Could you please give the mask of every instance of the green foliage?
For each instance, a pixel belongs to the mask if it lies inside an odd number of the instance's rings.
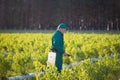
[[[4,55],[0,54],[0,77],[1,77],[5,78],[9,76],[7,75],[10,69],[11,69],[12,61],[12,54],[6,54]]]
[[[83,62],[76,66],[72,68],[68,68],[61,71],[63,72],[59,73],[58,73],[55,68],[51,67],[48,72],[46,72],[44,76],[37,76],[37,79],[40,80],[118,80],[120,78],[119,74],[120,76],[120,59],[115,60],[115,58],[113,59],[109,58],[111,59],[107,59],[107,56],[106,58],[95,63],[93,63],[89,60],[91,59],[87,59]],[[113,64],[114,63],[116,64]]]
[[[113,35],[105,34],[93,34],[95,33],[90,34],[70,33],[66,33],[65,36],[65,46],[66,52],[70,53],[72,55],[69,57],[65,57],[63,58],[64,64],[69,64],[77,61],[78,62],[84,59],[86,61],[79,64],[81,65],[76,66],[73,68],[62,70],[61,74],[57,72],[57,69],[52,67],[48,68],[46,66],[47,59],[48,53],[50,49],[51,45],[51,33],[46,34],[44,33],[25,33],[21,34],[17,33],[7,34],[9,33],[3,34],[1,32],[0,37],[0,77],[5,77],[21,75],[26,74],[33,72],[40,71],[38,72],[45,71],[46,71],[44,75],[45,76],[36,75],[35,79],[46,80],[115,80],[113,79],[118,80],[120,77],[120,59],[117,55],[119,52],[120,54],[120,35],[118,34],[111,34]],[[90,58],[95,57],[102,57],[102,56],[106,57],[104,59],[94,63],[93,64],[90,60]],[[112,55],[116,56],[112,59],[108,57]]]

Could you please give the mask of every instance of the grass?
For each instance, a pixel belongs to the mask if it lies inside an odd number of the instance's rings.
[[[0,33],[52,33],[56,30],[0,30]],[[106,33],[111,34],[120,34],[120,31],[112,31],[98,30],[68,30],[67,32],[80,33],[85,33],[92,34],[90,33],[102,34]]]

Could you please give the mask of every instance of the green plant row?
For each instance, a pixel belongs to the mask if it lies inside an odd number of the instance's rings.
[[[46,66],[47,57],[51,46],[51,38],[52,34],[50,33],[9,33],[1,33],[0,36],[0,78],[5,78],[13,76],[21,75],[26,74],[37,71],[42,71],[45,69],[41,66]],[[99,57],[109,55],[117,55],[117,53],[120,53],[120,35],[118,34],[107,34],[109,33],[100,34],[90,33],[92,34],[86,33],[69,33],[69,32],[65,34],[64,38],[65,42],[65,46],[66,52],[70,53],[73,56],[69,57],[64,57],[64,64],[69,64],[73,62],[80,61],[84,59],[88,59],[94,57]],[[80,65],[78,68],[78,70],[82,69]],[[92,70],[93,69],[94,71],[95,66],[93,66]],[[112,69],[114,72],[114,66],[113,68],[109,68]],[[111,73],[112,76],[115,73]],[[98,63],[93,64],[93,65],[97,64]],[[83,67],[85,67],[86,66],[81,66]],[[117,66],[120,67],[120,65]],[[86,67],[89,68],[89,67],[90,66]],[[73,77],[70,75],[69,75],[69,76]],[[93,78],[89,79],[91,80]],[[116,61],[115,64],[117,63]],[[107,65],[106,63],[105,65]],[[89,70],[88,72],[90,72]],[[108,62],[109,64],[109,61]],[[68,70],[69,72],[69,69]],[[74,71],[73,72],[74,74]]]

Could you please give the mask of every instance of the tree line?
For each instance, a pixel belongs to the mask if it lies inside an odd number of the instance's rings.
[[[118,0],[0,0],[0,29],[36,29],[56,29],[57,25],[60,23],[66,23],[72,31],[73,30],[79,29],[82,30],[119,30],[120,28],[120,1]]]

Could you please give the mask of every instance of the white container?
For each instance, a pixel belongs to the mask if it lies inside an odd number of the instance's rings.
[[[55,65],[56,55],[56,53],[54,52],[49,52],[48,54],[48,58],[47,62],[48,66],[50,64]]]

